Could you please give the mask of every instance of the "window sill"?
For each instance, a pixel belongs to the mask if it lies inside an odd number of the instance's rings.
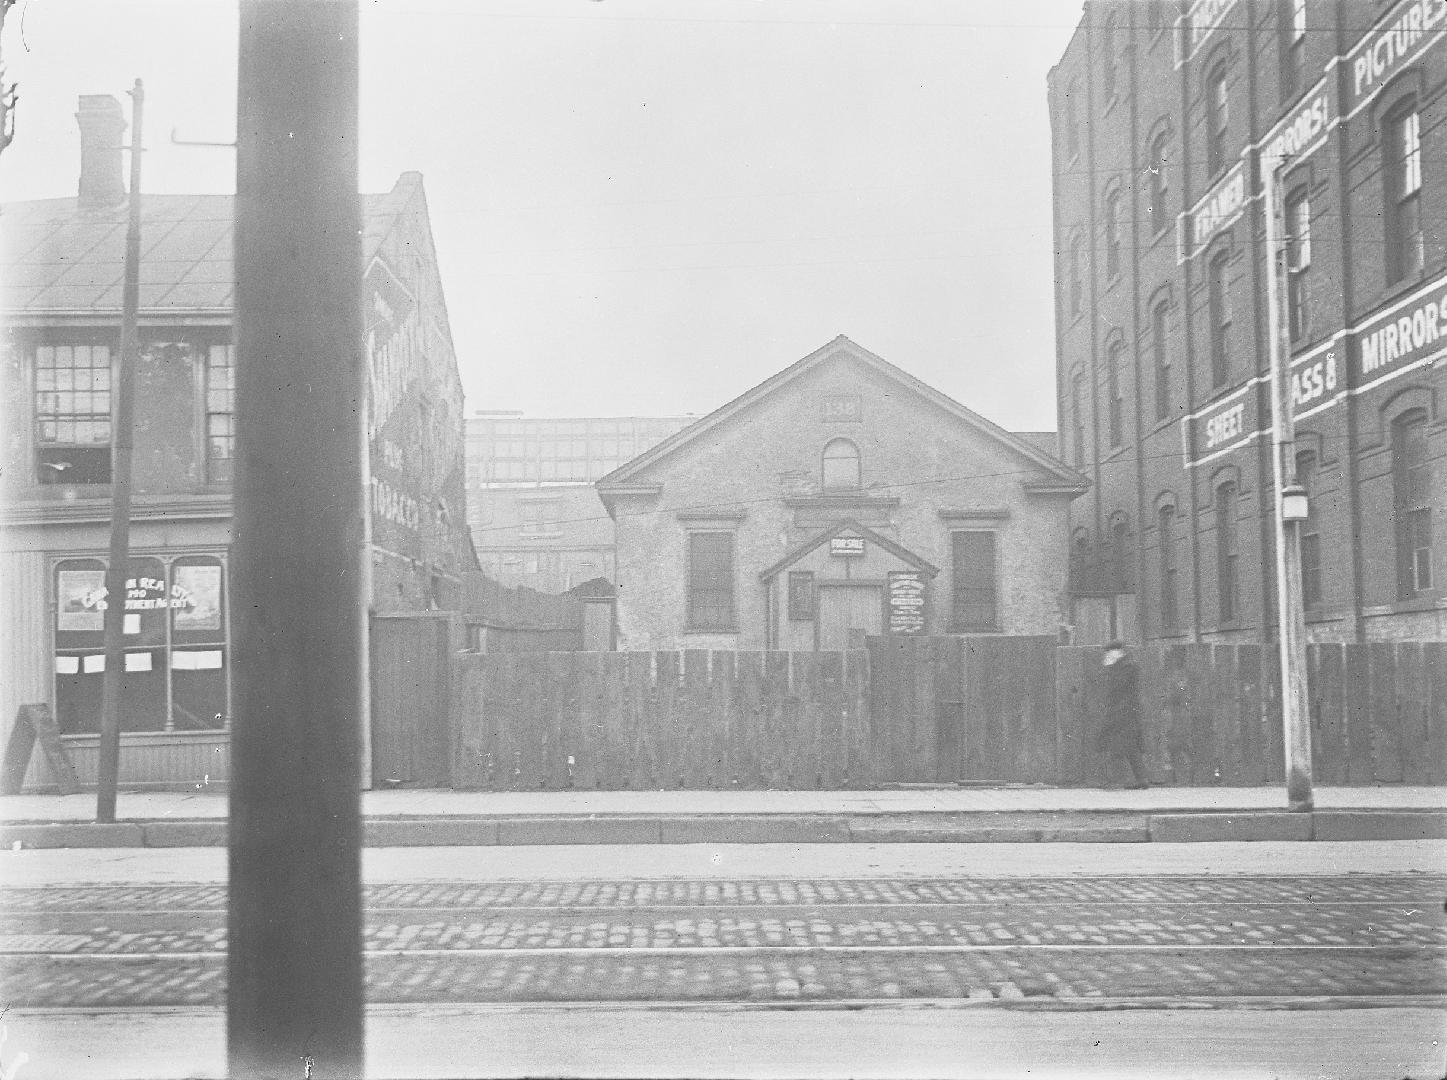
[[[687,635],[732,634],[736,634],[740,632],[738,626],[699,627],[695,626],[685,627],[683,633]]]
[[[1442,606],[1439,595],[1434,592],[1430,592],[1415,597],[1398,600],[1389,605],[1392,614],[1401,614],[1435,610]]]

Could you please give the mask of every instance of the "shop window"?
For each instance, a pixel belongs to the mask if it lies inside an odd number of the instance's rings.
[[[952,631],[957,632],[989,632],[999,628],[996,553],[996,537],[993,531],[957,531],[952,534]]]
[[[1238,566],[1239,556],[1237,532],[1237,490],[1234,482],[1228,481],[1217,486],[1215,496],[1218,602],[1218,615],[1221,623],[1229,623],[1238,619]]]
[[[861,467],[859,450],[854,443],[846,439],[833,439],[826,444],[822,456],[822,488],[826,491],[853,491],[861,488]]]
[[[1403,415],[1394,422],[1392,449],[1395,525],[1398,574],[1398,597],[1408,599],[1427,593],[1433,587],[1432,546],[1431,466],[1428,455],[1427,416],[1425,410],[1417,409]]]
[[[1421,210],[1422,166],[1420,131],[1420,115],[1413,100],[1391,113],[1385,125],[1385,142],[1383,152],[1386,199],[1386,232],[1388,284],[1419,275],[1425,265],[1425,242]]]
[[[206,437],[205,459],[206,479],[212,483],[228,483],[233,479],[232,466],[234,455],[234,365],[233,347],[229,345],[210,345],[205,359]]]
[[[816,611],[816,595],[814,575],[812,572],[789,572],[787,578],[788,595],[787,599],[788,617],[791,621],[805,621],[814,619]]]
[[[1290,192],[1286,205],[1286,226],[1285,249],[1287,273],[1287,298],[1290,338],[1294,343],[1307,339],[1309,326],[1308,289],[1308,274],[1311,263],[1310,208],[1307,190],[1304,185]]]
[[[688,596],[687,625],[690,630],[734,631],[735,627],[734,594],[734,556],[735,538],[732,532],[699,532],[688,535]]]
[[[177,560],[171,567],[171,725],[178,730],[210,730],[227,727],[229,714],[228,693],[228,642],[224,569],[219,559],[211,556],[188,556]]]
[[[36,348],[34,408],[37,482],[41,484],[108,484],[111,479],[111,350],[105,345],[61,345]]]

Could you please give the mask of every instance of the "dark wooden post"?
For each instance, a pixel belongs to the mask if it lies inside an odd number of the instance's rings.
[[[361,302],[360,203],[358,189],[358,12],[355,0],[241,0],[240,21],[236,237],[237,433],[233,575],[235,721],[232,736],[227,1034],[230,1075],[237,1077],[355,1077],[363,1074],[360,837],[361,746],[366,675],[366,590],[363,470],[366,401]]]

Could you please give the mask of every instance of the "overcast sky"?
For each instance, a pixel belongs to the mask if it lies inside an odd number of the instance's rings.
[[[423,172],[468,409],[520,409],[537,416],[706,413],[841,333],[1005,426],[1018,429],[1054,428],[1050,164],[1045,80],[1080,19],[1081,0],[363,0],[362,190],[387,191],[402,170]],[[74,195],[78,168],[77,95],[124,92],[138,76],[146,81],[146,189],[170,193],[234,191],[233,153],[171,145],[169,136],[225,142],[235,137],[236,5],[220,0],[20,0],[7,21],[4,57],[22,92],[17,137],[0,162],[0,193],[8,200]]]

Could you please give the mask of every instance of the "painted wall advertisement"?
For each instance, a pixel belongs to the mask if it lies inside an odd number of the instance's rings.
[[[925,633],[926,624],[925,612],[926,592],[926,582],[922,570],[890,571],[887,576],[887,633],[905,635]]]

